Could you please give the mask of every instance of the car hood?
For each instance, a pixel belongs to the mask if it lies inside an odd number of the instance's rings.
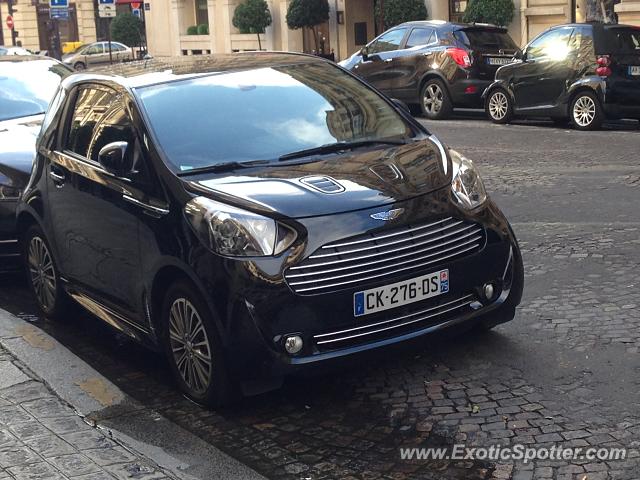
[[[346,153],[325,156],[318,160],[305,163],[299,162],[235,171],[233,175],[222,175],[193,177],[191,184],[199,190],[213,193],[230,203],[253,206],[268,212],[274,212],[292,218],[300,218],[333,214],[387,205],[419,196],[448,185],[451,170],[444,147],[433,137],[402,145],[359,149]]]
[[[3,121],[0,123],[0,173],[5,176],[10,178],[15,186],[24,186],[28,181],[31,171],[35,154],[35,144],[42,123],[43,115],[38,115]]]

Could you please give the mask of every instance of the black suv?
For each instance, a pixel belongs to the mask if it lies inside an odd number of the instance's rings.
[[[447,148],[395,104],[331,62],[310,56],[266,53],[180,59],[171,64],[155,61],[114,67],[120,75],[75,74],[64,81],[39,137],[34,173],[19,206],[18,219],[29,277],[40,307],[49,315],[61,315],[67,295],[122,332],[165,351],[179,386],[194,400],[212,405],[228,401],[238,383],[249,393],[273,386],[283,374],[405,340],[462,322],[487,328],[512,319],[523,289],[523,270],[518,245],[507,220],[487,195],[473,162]]]
[[[496,81],[485,93],[487,114],[495,123],[507,123],[515,116],[548,116],[560,123],[570,120],[577,129],[590,130],[599,128],[605,119],[630,118],[640,119],[640,28],[625,25],[581,24],[568,24],[554,27],[542,33],[528,44],[523,51],[516,54],[517,62],[500,68],[496,75]]]
[[[505,29],[485,24],[461,24],[437,21],[415,21],[399,25],[382,34],[340,65],[356,74],[381,91],[410,105],[419,104],[423,114],[430,119],[443,119],[450,115],[454,108],[483,108],[481,94],[493,82],[497,68],[511,62],[518,48]]]

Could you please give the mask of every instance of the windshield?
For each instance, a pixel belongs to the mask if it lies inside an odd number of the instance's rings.
[[[403,139],[413,135],[411,128],[392,107],[378,95],[335,66],[323,63],[268,68],[220,74],[141,88],[138,92],[158,141],[171,163],[182,171],[235,161],[239,162],[264,159],[276,159],[285,154],[338,142],[387,139]]]
[[[455,36],[465,45],[470,48],[474,49],[489,50],[517,50],[517,46],[507,32],[491,29],[469,29],[465,30],[459,30],[455,32]]]
[[[57,62],[50,60],[40,60],[36,61],[10,62],[0,62],[0,121],[45,113],[49,103],[62,79],[70,73],[68,69]]]

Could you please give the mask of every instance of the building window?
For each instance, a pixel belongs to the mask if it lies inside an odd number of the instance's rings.
[[[449,0],[450,12],[450,21],[455,22],[462,22],[463,20],[464,14],[468,4],[468,0]]]
[[[355,45],[359,46],[360,45],[365,45],[367,42],[367,22],[358,22],[354,24],[354,35]]]
[[[196,25],[205,24],[209,25],[208,10],[208,0],[196,0]]]

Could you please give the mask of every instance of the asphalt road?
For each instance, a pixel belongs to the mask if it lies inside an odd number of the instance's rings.
[[[639,267],[640,259],[640,131],[637,124],[618,124],[599,132],[586,133],[556,128],[544,122],[497,126],[477,118],[460,117],[449,121],[425,123],[430,130],[450,145],[478,163],[488,190],[511,220],[522,246],[526,275],[525,297],[515,320],[487,334],[437,335],[407,348],[396,349],[320,377],[290,379],[281,390],[242,401],[233,408],[217,412],[207,411],[177,395],[163,359],[113,332],[80,310],[64,323],[54,323],[39,317],[20,277],[0,278],[0,306],[44,329],[147,408],[147,412],[105,412],[100,420],[136,437],[135,416],[157,412],[270,478],[364,478],[485,479],[640,479],[640,318]],[[517,462],[503,461],[405,461],[400,458],[399,447],[449,445],[456,443],[479,446],[524,444],[629,448],[626,460],[608,461],[585,460]]]

